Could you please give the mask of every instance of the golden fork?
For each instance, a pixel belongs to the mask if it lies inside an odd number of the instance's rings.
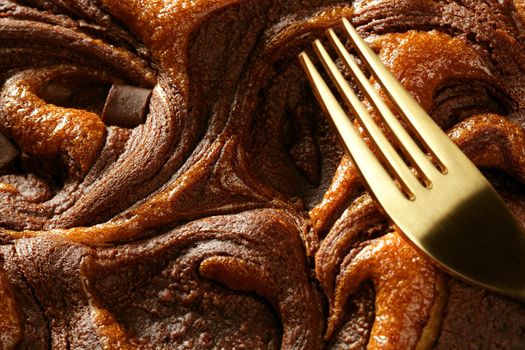
[[[447,136],[385,66],[359,35],[347,19],[343,19],[343,27],[353,47],[394,104],[422,147],[412,138],[369,82],[353,57],[346,49],[332,28],[327,33],[329,40],[341,59],[351,72],[353,78],[384,124],[388,126],[398,147],[415,171],[411,171],[409,166],[385,136],[339,70],[320,40],[314,41],[314,50],[343,99],[371,141],[374,151],[367,145],[306,53],[301,53],[299,57],[317,98],[338,132],[343,143],[371,193],[394,224],[409,240],[413,245],[450,273],[472,283],[520,300],[525,300],[525,235],[520,225],[508,210],[503,201],[477,168]]]

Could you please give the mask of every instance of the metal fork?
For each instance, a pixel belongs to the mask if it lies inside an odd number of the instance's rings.
[[[469,282],[517,299],[525,300],[525,235],[520,225],[508,210],[503,201],[477,168],[447,136],[385,66],[367,45],[347,19],[343,19],[343,28],[350,42],[367,67],[395,105],[416,139],[402,125],[360,69],[355,59],[347,50],[333,29],[328,30],[327,36],[344,64],[349,68],[353,78],[382,121],[390,130],[397,148],[393,146],[372,118],[363,104],[339,70],[320,40],[313,42],[314,50],[346,104],[369,138],[374,151],[368,146],[306,53],[301,53],[299,57],[318,101],[329,116],[346,148],[371,193],[400,232],[405,235],[412,244],[448,272]]]

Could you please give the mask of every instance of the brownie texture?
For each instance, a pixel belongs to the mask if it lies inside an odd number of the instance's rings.
[[[311,49],[311,42],[347,17],[400,81],[494,185],[520,223],[525,226],[525,5],[522,0],[405,0],[351,1],[329,0],[0,0],[0,138],[2,142],[0,172],[0,349],[525,349],[525,305],[454,279],[426,260],[397,233],[374,203],[315,100],[296,56]],[[122,91],[140,91],[144,99],[131,123],[112,101],[111,116],[119,123],[108,123],[102,117],[108,95],[117,86]]]

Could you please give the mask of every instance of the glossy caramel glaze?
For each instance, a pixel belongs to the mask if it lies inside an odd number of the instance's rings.
[[[314,100],[296,56],[344,16],[349,18],[392,71],[461,148],[487,174],[518,219],[525,225],[525,76],[524,7],[522,1],[463,1],[209,0],[186,1],[166,0],[0,0],[0,130],[21,152],[15,160],[0,171],[0,348],[159,349],[336,349],[525,348],[525,305],[452,280],[422,257],[393,230],[363,188],[356,170],[344,153]],[[111,84],[133,85],[153,90],[145,123],[130,129],[105,125],[100,117]]]

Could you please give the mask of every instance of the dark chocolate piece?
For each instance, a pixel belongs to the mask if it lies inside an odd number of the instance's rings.
[[[481,165],[493,167],[510,208],[525,226],[525,134],[525,71],[525,7],[519,0],[505,0],[512,13],[507,15],[498,1],[401,0],[356,1],[236,0],[190,2],[183,8],[168,0],[144,8],[139,0],[0,1],[1,77],[0,128],[21,154],[0,171],[0,348],[43,349],[144,348],[308,350],[384,348],[491,349],[525,349],[525,304],[465,285],[426,268],[412,249],[395,236],[359,180],[359,176],[344,153],[310,91],[296,55],[325,30],[347,15],[443,128]],[[106,131],[100,118],[114,78],[142,88],[156,85],[158,96],[149,100],[150,119],[136,130],[117,127]],[[105,112],[107,124],[111,105],[121,117],[126,115],[113,89]],[[84,156],[86,167],[64,168]],[[325,335],[329,322],[336,324],[332,337]],[[34,98],[35,92],[47,105]]]
[[[0,133],[0,169],[7,165],[18,155],[18,151],[16,147],[4,136]]]
[[[61,106],[65,105],[71,96],[72,92],[71,88],[65,86],[61,84],[52,83],[45,86],[40,93],[42,98],[47,102],[53,104]]]
[[[113,125],[128,128],[133,128],[143,123],[148,109],[149,101],[151,94],[151,89],[142,88],[134,86],[114,84],[111,88],[107,97],[105,105],[102,114],[102,120],[108,125]]]

